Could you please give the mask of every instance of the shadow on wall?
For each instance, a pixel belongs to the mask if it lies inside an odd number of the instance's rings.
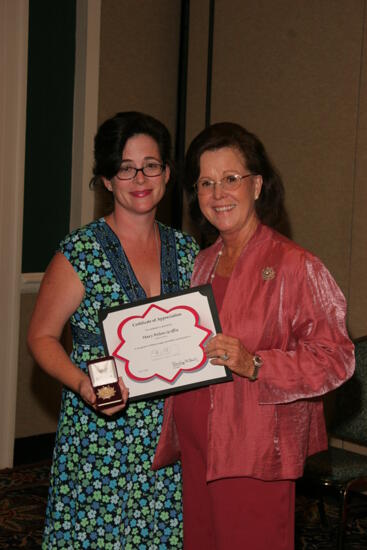
[[[45,372],[34,362],[31,373],[30,389],[32,397],[38,405],[37,407],[47,420],[47,426],[51,425],[50,427],[57,424],[60,408],[62,386],[58,381],[51,377]],[[40,432],[49,431],[49,428],[45,426]]]
[[[56,427],[59,415],[61,398],[62,384],[53,378],[44,371],[33,361],[33,365],[30,383],[30,387],[32,395],[37,402],[40,408],[50,420],[54,422]],[[70,326],[68,322],[61,337],[61,343],[66,351],[69,356],[72,349],[72,340]]]
[[[21,438],[56,431],[61,399],[61,384],[52,378],[39,367],[33,359],[28,349],[26,341],[28,328],[31,316],[36,299],[36,294],[26,293],[21,295],[21,308],[19,342],[18,376],[17,385],[16,421],[15,438]],[[65,349],[70,349],[69,329],[63,332],[62,341]]]

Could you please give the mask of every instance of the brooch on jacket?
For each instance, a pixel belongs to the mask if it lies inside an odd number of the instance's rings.
[[[275,272],[274,268],[270,267],[265,267],[262,271],[262,277],[264,281],[274,279],[275,277]]]

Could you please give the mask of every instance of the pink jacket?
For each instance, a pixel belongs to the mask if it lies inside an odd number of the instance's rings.
[[[263,360],[258,380],[253,382],[234,374],[234,381],[210,386],[211,404],[208,421],[207,481],[229,477],[245,476],[266,480],[294,479],[302,475],[306,457],[328,447],[321,396],[337,387],[353,375],[354,367],[354,347],[348,336],[345,325],[346,304],[343,294],[326,268],[318,258],[269,228],[260,224],[239,258],[230,279],[220,314],[223,333],[240,339],[250,352],[259,354]],[[180,450],[173,414],[173,396],[166,400],[162,431],[153,464],[154,470],[180,459]],[[192,286],[207,283],[222,243],[220,238],[211,247],[201,252],[195,262]]]

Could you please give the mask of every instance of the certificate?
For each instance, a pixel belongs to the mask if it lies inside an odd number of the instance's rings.
[[[205,345],[221,328],[211,286],[207,284],[169,295],[153,297],[146,300],[102,310],[99,315],[101,331],[106,354],[115,357],[117,370],[129,390],[129,400],[134,401],[194,388],[215,383],[232,381],[232,375],[228,368],[223,365],[212,365],[205,355]]]

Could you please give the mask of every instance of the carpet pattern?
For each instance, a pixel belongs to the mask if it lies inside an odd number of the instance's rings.
[[[41,546],[45,509],[47,498],[49,480],[50,462],[48,461],[34,465],[28,465],[0,471],[0,548],[12,550],[18,549],[38,550]]]
[[[318,507],[318,502],[315,498],[298,494],[296,498],[296,539],[295,550],[320,550],[333,549],[337,548],[338,507],[335,499],[331,497],[324,497],[324,503],[327,522],[325,526],[321,524]],[[364,507],[364,511],[361,507],[361,517],[351,519],[347,526],[344,544],[344,550],[358,550],[367,549],[367,507]]]
[[[36,464],[16,467],[12,470],[0,470],[0,548],[11,550],[21,549],[32,550],[39,550],[41,546],[44,517],[48,489],[50,461]],[[328,550],[336,547],[337,506],[335,502],[331,499],[326,500],[325,505],[328,522],[327,526],[322,526],[320,522],[316,500],[308,496],[298,495],[296,501],[296,550]],[[367,514],[349,523],[345,541],[345,550],[358,550],[367,549]]]

